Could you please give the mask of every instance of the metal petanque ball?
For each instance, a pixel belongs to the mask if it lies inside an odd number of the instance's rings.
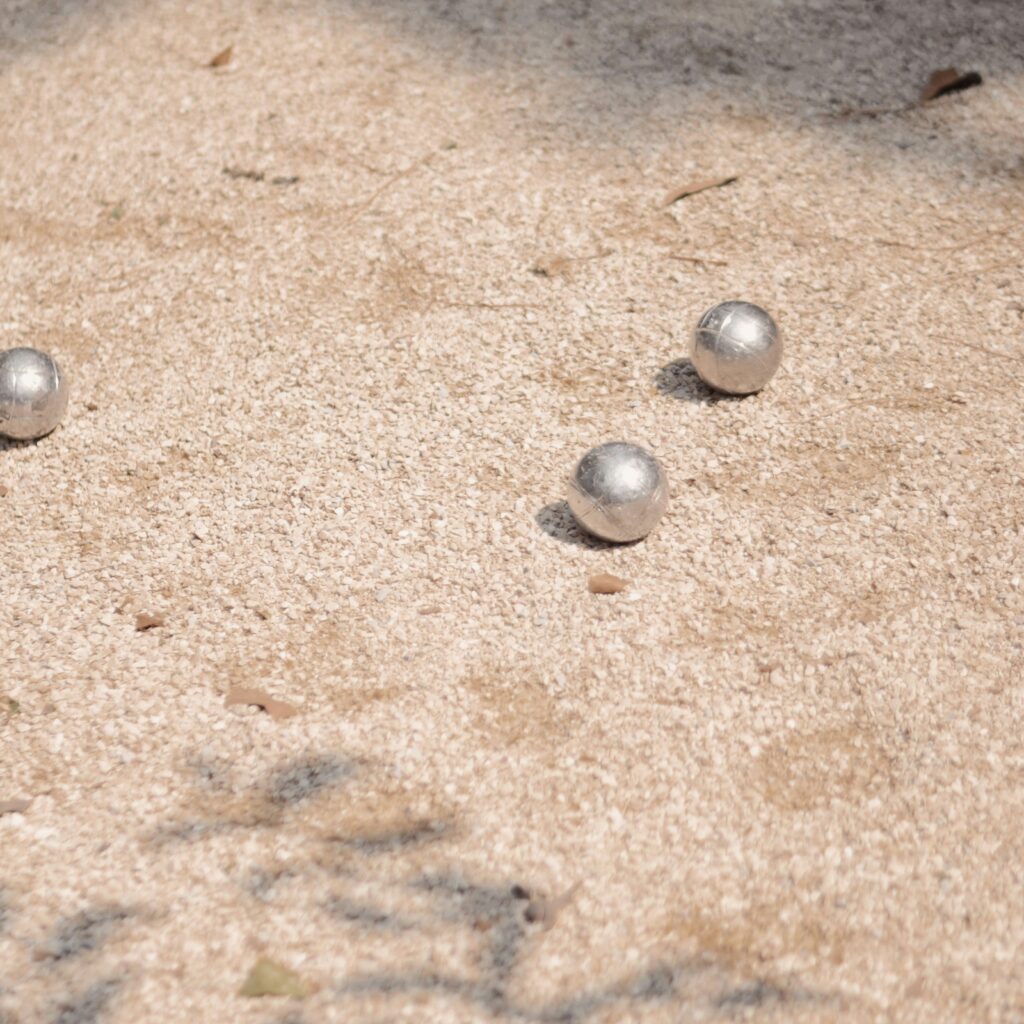
[[[604,540],[621,543],[639,540],[649,533],[664,513],[668,500],[668,485],[664,471],[655,457],[641,447],[619,441],[603,444],[587,452],[578,463],[570,478],[568,488],[568,504],[579,525],[588,532]]]
[[[742,395],[754,393],[765,386],[778,368],[782,355],[782,343],[776,323],[765,310],[755,304],[739,301],[727,301],[713,307],[702,316],[695,330],[692,359],[695,369],[704,382],[712,387],[729,394]]]
[[[19,440],[37,439],[52,431],[60,422],[67,406],[68,394],[66,378],[55,360],[48,355],[31,348],[23,347],[8,350],[0,354],[0,434]]]

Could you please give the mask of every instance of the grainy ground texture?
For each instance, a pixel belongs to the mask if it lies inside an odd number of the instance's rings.
[[[66,424],[39,443],[0,446],[0,1020],[7,1024],[423,1022],[1024,1021],[1024,589],[1024,286],[1024,8],[1018,0],[564,0],[195,0],[0,1],[0,345],[50,349],[73,377]],[[566,474],[585,448],[617,437],[651,446],[671,478],[670,511],[646,543],[614,549],[581,538],[561,505]],[[735,296],[774,311],[788,346],[782,371],[760,396],[718,400],[698,382],[686,360],[692,323],[709,304]],[[928,74],[949,65],[982,73],[983,85],[914,108]],[[260,956],[294,972],[292,998],[238,994]],[[260,689],[297,710],[285,718],[225,698],[234,686]],[[666,194],[690,182],[735,175],[738,181],[665,205]],[[596,572],[631,581],[618,595],[589,593]]]

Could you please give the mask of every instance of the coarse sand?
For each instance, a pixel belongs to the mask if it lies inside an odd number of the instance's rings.
[[[0,1020],[5,1024],[383,1024],[387,1022],[1021,1022],[1024,1018],[1024,650],[1024,5],[1018,0],[81,0],[0,0],[0,347],[31,345],[54,352],[73,380],[66,423],[38,444],[0,443]],[[565,476],[587,447],[620,437],[656,451],[672,484],[669,512],[646,542],[615,549],[583,538],[563,505]],[[759,302],[776,316],[787,344],[783,368],[763,393],[739,401],[711,395],[687,364],[691,327],[706,307],[728,297]],[[295,998],[238,994],[261,956],[281,967]],[[983,85],[915,106],[934,70],[980,71]],[[615,594],[592,593],[587,581],[605,573],[629,582]],[[225,700],[236,686],[267,695],[269,709]],[[668,195],[735,176],[667,205]]]

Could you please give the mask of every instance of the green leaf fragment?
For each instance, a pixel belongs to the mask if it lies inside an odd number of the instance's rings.
[[[261,957],[250,970],[239,992],[241,996],[255,998],[267,996],[283,996],[301,999],[310,994],[309,986],[293,971],[266,957]]]

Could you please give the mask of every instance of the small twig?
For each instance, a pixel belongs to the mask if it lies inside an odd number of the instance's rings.
[[[671,259],[684,262],[696,264],[707,264],[719,266],[728,266],[727,261],[713,258],[683,255],[678,254],[666,253],[665,257]]]
[[[836,409],[831,410],[824,412],[813,418],[816,422],[857,408],[879,404],[878,399],[870,398],[849,403]]]
[[[603,249],[596,253],[588,255],[573,257],[566,256],[553,258],[547,262],[538,262],[530,271],[541,276],[551,277],[569,264],[596,260],[605,258],[614,252],[610,249]]]
[[[981,85],[983,81],[982,76],[976,72],[967,72],[962,74],[952,67],[933,72],[917,100],[911,103],[894,107],[847,108],[839,113],[838,117],[871,116],[894,113],[902,113],[923,108],[932,104],[934,100],[946,95]]]
[[[896,410],[906,412],[914,412],[927,411],[934,408],[933,402],[915,400],[914,398],[904,399],[898,402],[887,402],[883,399],[869,398],[849,403],[836,409],[832,409],[812,418],[816,422],[859,408],[874,407],[884,410]],[[936,395],[937,398],[949,399],[949,395]],[[958,402],[955,404],[967,404],[964,402]]]
[[[411,165],[403,171],[393,174],[361,204],[357,204],[347,222],[349,226],[370,209],[377,200],[401,180],[428,163],[431,158],[432,154],[428,154],[420,160]]]
[[[237,705],[255,706],[261,708],[273,718],[279,720],[287,719],[298,714],[298,710],[287,702],[276,699],[258,689],[235,686],[231,688],[225,699],[225,707],[231,707]]]
[[[960,277],[986,273],[991,271],[1004,269],[1010,266],[1019,266],[1023,260],[1019,256],[1014,258],[979,268],[961,268],[943,276],[934,279],[935,282],[940,282]]]
[[[738,175],[730,175],[721,178],[707,179],[694,182],[675,188],[666,194],[661,203],[662,207],[668,207],[680,200],[707,190],[728,185],[738,180]]]
[[[845,119],[860,116],[876,116],[890,114],[906,113],[919,108],[918,102],[903,105],[855,108],[846,108],[838,112],[835,116],[841,119]]]
[[[1021,353],[1015,353],[1001,352],[976,343],[961,339],[960,344],[977,351],[996,357],[1016,361],[1021,359]]]
[[[908,249],[921,252],[955,252],[962,251],[977,244],[1004,237],[1014,231],[1019,229],[1020,225],[1011,225],[1001,230],[993,232],[951,245],[933,246],[924,246],[898,240],[877,238],[867,238],[863,240],[882,246]],[[842,239],[846,241],[855,241],[851,239]]]
[[[478,302],[442,302],[438,305],[449,308],[477,308],[497,310],[506,309],[537,309],[544,308],[540,305],[531,303],[500,303]]]

